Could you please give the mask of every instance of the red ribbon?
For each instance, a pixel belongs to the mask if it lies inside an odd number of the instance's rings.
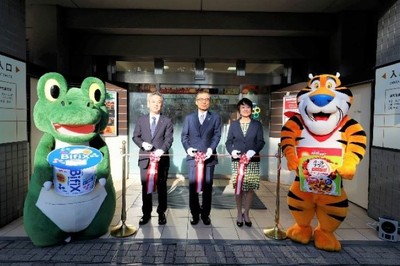
[[[151,193],[156,191],[157,185],[156,187],[157,182],[158,172],[158,166],[160,158],[161,157],[157,157],[152,151],[150,154],[150,163],[147,172],[146,178],[147,190],[147,194],[151,194]]]
[[[203,152],[197,152],[195,156],[196,166],[196,176],[195,174],[196,192],[198,193],[202,191],[202,190],[204,175],[204,163],[206,156]]]
[[[240,195],[242,190],[244,178],[245,176],[245,170],[250,161],[250,159],[245,155],[247,154],[242,154],[240,158],[238,169],[238,173],[236,179],[236,184],[235,193],[236,195]]]

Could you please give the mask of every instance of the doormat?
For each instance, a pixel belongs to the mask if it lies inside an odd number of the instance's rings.
[[[212,208],[219,209],[235,209],[236,207],[234,192],[234,189],[229,186],[213,186],[212,203]],[[176,186],[174,187],[168,187],[168,207],[171,208],[177,208],[177,209],[189,207],[189,190],[188,186]],[[263,202],[259,199],[255,192],[254,195],[251,209],[267,209]],[[157,193],[153,193],[153,204],[157,204]],[[199,201],[201,205],[201,201],[201,192],[199,197]]]

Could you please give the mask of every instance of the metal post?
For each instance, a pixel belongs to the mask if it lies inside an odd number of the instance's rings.
[[[280,180],[281,162],[282,154],[281,149],[281,145],[279,142],[278,147],[278,151],[277,156],[278,160],[277,175],[276,198],[275,222],[275,226],[273,228],[265,229],[263,231],[265,236],[275,239],[279,240],[286,239],[286,232],[280,229],[279,226],[279,213],[280,193]]]
[[[122,202],[121,219],[121,223],[113,228],[111,230],[111,235],[115,237],[125,237],[130,236],[136,233],[138,231],[137,230],[134,226],[126,225],[125,220],[126,222],[126,176],[127,176],[126,172],[127,166],[126,168],[127,159],[126,146],[126,142],[125,139],[122,143],[122,170],[123,174],[122,179]]]

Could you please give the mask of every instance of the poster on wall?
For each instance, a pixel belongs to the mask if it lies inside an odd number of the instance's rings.
[[[287,95],[283,97],[283,106],[282,121],[282,125],[284,125],[294,113],[299,113],[297,103],[297,95]]]
[[[27,119],[26,74],[26,65],[24,62],[16,60],[6,56],[0,55],[0,114],[1,112],[0,121],[0,143],[7,143],[23,141],[27,141]]]
[[[108,110],[109,116],[107,127],[105,129],[102,134],[104,136],[116,136],[118,135],[117,128],[118,130],[117,122],[118,124],[117,115],[118,106],[117,103],[118,95],[116,91],[111,91],[107,90],[105,103]]]
[[[400,149],[400,143],[397,138],[400,134],[400,62],[398,62],[376,68],[375,75],[375,92],[373,125],[373,146],[396,149]]]

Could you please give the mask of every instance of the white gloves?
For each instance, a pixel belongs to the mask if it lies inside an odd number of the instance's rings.
[[[164,153],[165,152],[161,149],[157,149],[157,151],[156,149],[154,153],[156,157],[161,157]]]
[[[44,182],[43,186],[47,192],[51,187],[52,185],[52,181],[48,181]]]
[[[247,158],[250,159],[255,155],[255,151],[253,150],[248,150],[246,153]]]
[[[210,158],[213,152],[211,148],[208,148],[206,154],[205,160],[206,158],[206,160]]]
[[[103,187],[104,187],[106,183],[106,179],[105,178],[101,178],[98,180],[100,185]]]
[[[231,155],[233,159],[237,159],[241,157],[240,156],[241,152],[238,150],[233,150],[231,154]]]
[[[189,156],[194,157],[196,155],[197,149],[190,147],[189,149],[188,147],[187,153]]]
[[[145,151],[150,151],[153,147],[153,145],[149,143],[145,142],[144,143],[143,141],[142,146]]]

